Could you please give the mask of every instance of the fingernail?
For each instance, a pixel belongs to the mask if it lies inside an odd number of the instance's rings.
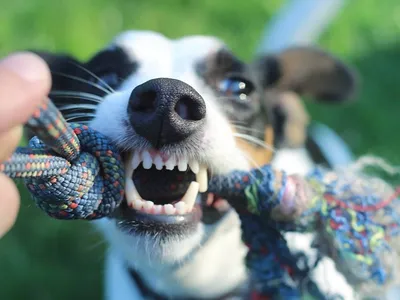
[[[0,67],[5,68],[22,78],[22,79],[32,83],[36,83],[44,81],[50,81],[50,73],[47,64],[40,58],[36,55],[32,53],[28,52],[20,52],[18,53],[12,54],[0,61]]]

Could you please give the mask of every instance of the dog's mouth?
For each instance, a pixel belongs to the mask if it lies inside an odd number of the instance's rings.
[[[125,228],[134,221],[135,226],[139,223],[146,226],[150,224],[172,225],[187,224],[193,225],[200,221],[203,215],[203,210],[207,211],[206,221],[215,220],[230,208],[221,204],[222,199],[214,199],[213,195],[207,193],[209,174],[207,165],[196,160],[177,155],[170,155],[153,150],[146,151],[135,151],[128,153],[124,153],[124,157],[126,173],[125,194],[126,199],[115,216],[122,221],[118,223]]]
[[[207,191],[208,181],[207,167],[194,160],[188,161],[184,156],[169,155],[158,153],[155,151],[134,151],[128,158],[126,162],[126,198],[128,207],[140,212],[155,215],[184,215],[192,212],[199,192],[203,193]]]

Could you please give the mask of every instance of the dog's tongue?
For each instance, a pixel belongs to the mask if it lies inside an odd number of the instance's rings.
[[[175,169],[171,171],[166,169],[158,170],[154,167],[150,169],[145,169],[140,165],[134,172],[132,178],[136,188],[143,199],[152,201],[156,204],[167,204],[179,200],[184,195],[188,188],[191,181],[196,181],[195,174],[189,171],[181,172]]]

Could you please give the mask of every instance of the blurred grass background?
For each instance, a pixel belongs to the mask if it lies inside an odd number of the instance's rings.
[[[190,34],[206,34],[219,36],[242,58],[250,60],[266,23],[282,4],[282,0],[201,0],[113,0],[62,1],[44,0],[1,0],[0,56],[16,50],[31,48],[70,52],[82,59],[86,59],[110,41],[115,34],[125,29],[146,29],[158,31],[172,38]],[[335,129],[358,155],[369,153],[382,156],[396,164],[400,164],[399,114],[400,110],[400,2],[396,0],[375,1],[363,0],[351,0],[319,42],[321,46],[338,55],[358,68],[362,79],[362,89],[358,101],[352,104],[338,107],[307,104],[315,120],[321,121]],[[31,201],[23,191],[22,207],[16,226],[0,243],[0,299],[59,299],[100,299],[102,294],[103,261],[105,246],[100,237],[87,222],[63,222],[49,219],[32,205]]]

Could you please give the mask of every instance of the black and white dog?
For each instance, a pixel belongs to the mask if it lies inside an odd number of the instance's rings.
[[[247,273],[244,263],[246,248],[242,245],[239,219],[224,199],[214,199],[213,195],[207,193],[208,176],[237,169],[245,169],[270,162],[272,148],[276,149],[272,156],[272,163],[288,172],[305,173],[313,166],[313,160],[302,146],[307,137],[305,133],[308,119],[298,97],[305,96],[331,103],[338,103],[352,97],[356,86],[355,74],[342,62],[319,49],[303,47],[288,49],[277,54],[260,57],[248,64],[240,60],[217,37],[191,36],[172,41],[161,34],[145,31],[129,31],[119,35],[106,47],[85,63],[66,55],[38,52],[49,64],[53,74],[53,86],[50,96],[63,113],[68,121],[86,123],[112,139],[123,153],[126,165],[126,200],[114,216],[96,222],[110,244],[106,267],[106,300],[159,299],[225,299],[239,297],[247,281]],[[346,299],[356,299],[353,290],[336,270],[333,262],[328,259],[322,261],[314,272],[314,279],[325,293],[339,293]],[[313,236],[290,234],[287,239],[293,250],[305,251],[311,258],[315,254],[311,247]]]

